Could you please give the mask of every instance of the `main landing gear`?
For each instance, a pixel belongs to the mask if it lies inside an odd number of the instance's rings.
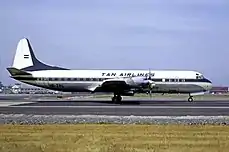
[[[188,102],[193,102],[193,96],[189,95]]]
[[[121,95],[114,94],[114,97],[112,97],[112,102],[117,103],[121,103],[122,99]]]

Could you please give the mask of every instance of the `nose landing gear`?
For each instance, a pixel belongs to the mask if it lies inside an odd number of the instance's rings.
[[[188,102],[193,102],[193,96],[189,95]]]

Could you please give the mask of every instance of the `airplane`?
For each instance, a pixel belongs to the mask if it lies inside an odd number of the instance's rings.
[[[40,61],[35,55],[30,42],[28,38],[21,38],[18,43],[12,66],[7,68],[11,78],[27,84],[52,90],[66,92],[87,92],[94,93],[98,92],[115,94],[112,98],[112,102],[117,103],[121,103],[122,99],[122,96],[133,96],[137,93],[149,93],[151,97],[152,93],[181,93],[189,95],[188,100],[190,102],[194,101],[192,96],[209,91],[212,87],[212,82],[199,72],[195,71],[187,70],[186,71],[182,70],[136,70],[108,69],[110,70],[102,69],[80,69],[76,70],[55,66],[48,65]]]

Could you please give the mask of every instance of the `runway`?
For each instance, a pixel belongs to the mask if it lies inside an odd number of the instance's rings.
[[[26,101],[22,100],[14,101],[14,102],[6,100],[0,100],[0,114],[18,114],[41,115],[98,115],[131,116],[131,115],[138,116],[229,116],[229,100],[219,101],[194,101],[192,104],[186,101],[178,100],[124,100],[122,104],[117,104],[111,103],[110,99],[104,100],[88,99],[86,100],[80,99],[72,101],[67,100],[63,100],[59,101],[55,100],[39,101],[30,99]]]

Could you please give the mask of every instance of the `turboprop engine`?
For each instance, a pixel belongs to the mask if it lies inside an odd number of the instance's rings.
[[[131,77],[133,78],[128,78],[126,79],[126,83],[132,86],[139,87],[150,87],[150,88],[154,86],[154,82],[146,77]]]
[[[152,90],[155,85],[154,81],[152,81],[150,76],[148,77],[136,77],[128,78],[126,79],[126,83],[134,87],[138,88],[147,89],[149,92],[150,98],[152,95]]]

